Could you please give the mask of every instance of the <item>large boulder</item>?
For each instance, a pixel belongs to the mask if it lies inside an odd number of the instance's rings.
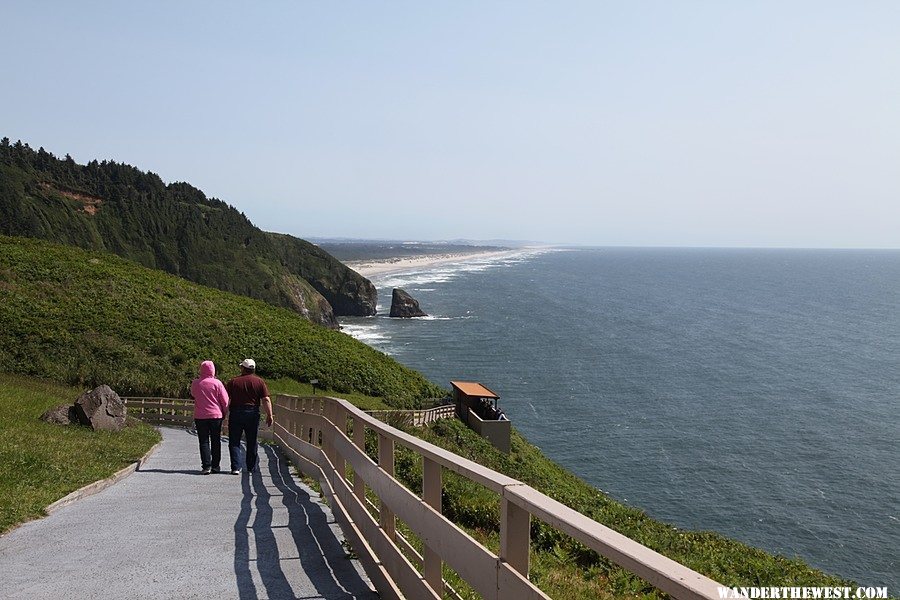
[[[408,294],[405,290],[398,288],[394,288],[392,294],[392,302],[390,312],[390,317],[395,317],[406,318],[427,316],[427,314],[420,309],[418,301]]]
[[[55,424],[63,425],[76,424],[79,422],[74,405],[70,404],[63,404],[48,410],[39,418],[44,421]]]
[[[102,430],[119,431],[125,426],[126,416],[125,404],[118,395],[108,385],[102,385],[97,388],[83,394],[76,400],[74,408],[79,422],[83,425],[89,426],[95,430]]]

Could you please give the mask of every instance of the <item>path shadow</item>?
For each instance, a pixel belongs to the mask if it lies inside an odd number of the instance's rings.
[[[148,469],[138,467],[135,472],[144,473],[155,473],[178,474],[204,476],[199,469],[158,469],[160,468]]]
[[[323,598],[330,600],[374,599],[379,597],[360,576],[338,540],[321,505],[312,499],[297,483],[291,474],[287,463],[272,445],[260,445],[258,470],[251,475],[242,475],[243,498],[240,513],[235,525],[235,573],[241,599],[256,598],[257,590],[252,578],[249,539],[252,531],[256,553],[256,568],[267,597],[272,599]],[[273,523],[273,500],[287,508],[288,523]],[[288,556],[282,556],[277,543],[274,526],[280,531],[287,527],[292,543],[285,545],[285,538],[281,536],[281,547]],[[298,571],[302,571],[314,590],[305,585],[299,585],[300,589],[293,589],[291,582],[299,581]],[[272,493],[266,487],[265,482],[270,477],[278,493]],[[252,525],[250,519],[255,507]]]
[[[240,600],[253,600],[257,598],[256,587],[250,571],[250,556],[249,541],[250,529],[249,524],[252,511],[253,494],[250,487],[250,483],[248,477],[242,476],[242,498],[240,511],[234,526],[235,546],[234,567],[238,590]]]

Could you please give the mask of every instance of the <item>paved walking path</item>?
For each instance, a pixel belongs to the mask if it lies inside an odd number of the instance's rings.
[[[312,491],[292,477],[282,457],[271,447],[260,445],[260,467],[254,475],[200,475],[197,437],[184,430],[163,429],[163,443],[140,470],[102,492],[63,508],[48,517],[25,524],[0,538],[0,598],[157,598],[324,599],[377,598],[358,563],[347,558],[340,542],[342,536],[328,508],[311,497]],[[223,469],[228,467],[227,443],[223,443]]]

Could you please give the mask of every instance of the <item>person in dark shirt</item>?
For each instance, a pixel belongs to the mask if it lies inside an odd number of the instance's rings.
[[[226,390],[230,399],[228,414],[229,440],[229,450],[232,474],[240,474],[240,446],[242,434],[246,439],[246,471],[252,474],[256,468],[258,458],[257,449],[257,439],[261,405],[265,411],[267,427],[271,427],[274,421],[271,402],[268,389],[264,380],[255,374],[256,366],[255,360],[247,358],[240,363],[241,375],[230,380],[226,385]]]

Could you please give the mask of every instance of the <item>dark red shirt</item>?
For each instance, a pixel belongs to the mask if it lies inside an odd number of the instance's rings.
[[[254,407],[259,408],[262,399],[269,396],[269,392],[265,381],[253,373],[236,377],[232,379],[227,383],[226,387],[230,400],[230,409]]]

